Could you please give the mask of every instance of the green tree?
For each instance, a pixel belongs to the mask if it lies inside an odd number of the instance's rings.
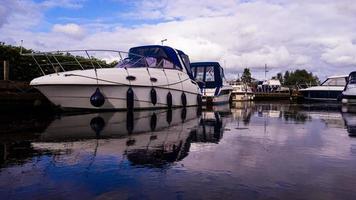
[[[245,68],[244,70],[241,78],[242,82],[247,83],[251,83],[252,78],[251,75],[249,68]]]
[[[96,67],[112,67],[103,60],[95,58],[88,59],[88,57],[76,56],[75,57],[69,53],[58,53],[54,54],[57,60],[55,60],[54,56],[35,56],[36,62],[31,56],[24,56],[20,54],[21,48],[0,42],[0,70],[2,70],[3,64],[3,60],[9,61],[10,69],[10,80],[19,81],[30,81],[34,78],[38,77],[42,75],[42,73],[38,66],[36,61],[42,66],[42,70],[43,70],[45,74],[55,73],[54,67],[57,70],[61,71],[60,67],[57,61],[62,64],[63,68],[67,71],[76,69],[80,69],[77,61],[81,64],[84,69],[89,69],[93,68],[93,64]],[[30,53],[34,51],[30,49],[23,48],[22,51],[24,53]],[[1,80],[3,74],[1,73]]]
[[[316,85],[320,83],[318,77],[313,75],[312,73],[305,70],[306,69],[299,70],[300,69],[293,71],[289,72],[288,70],[284,75],[284,80],[283,84],[287,86],[292,86],[300,84]]]

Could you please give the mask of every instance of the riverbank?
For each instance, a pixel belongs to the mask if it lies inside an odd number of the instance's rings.
[[[39,108],[43,109],[52,108],[52,105],[47,98],[34,88],[30,86],[28,82],[8,81],[0,81],[0,110],[19,109],[39,109]]]

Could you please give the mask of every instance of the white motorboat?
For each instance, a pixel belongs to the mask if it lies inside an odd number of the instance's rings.
[[[232,101],[250,101],[254,99],[254,94],[251,88],[247,84],[241,83],[233,83],[231,85],[233,89],[231,94],[232,98]]]
[[[114,67],[108,68],[104,68],[96,61],[99,59],[94,59],[88,54],[94,52],[106,52],[109,50],[82,50],[26,54],[33,57],[44,75],[31,81],[31,85],[40,91],[54,104],[64,109],[102,109],[106,110],[115,109],[147,109],[181,107],[198,105],[201,101],[201,97],[198,85],[192,78],[190,66],[189,57],[183,52],[167,46],[151,45],[131,48],[128,53],[117,51],[109,51],[116,53],[116,56],[120,58],[118,64]],[[65,68],[69,62],[62,63],[58,60],[65,55],[65,59],[72,57],[75,62],[82,69],[66,71]],[[85,69],[77,56],[74,55],[79,52],[84,52],[90,59],[92,69]],[[51,74],[46,75],[42,65],[37,57],[42,57],[49,61],[55,72]],[[72,69],[74,63],[69,67]]]
[[[320,101],[337,101],[341,96],[342,92],[344,89],[347,82],[348,75],[342,75],[340,76],[333,76],[329,77],[319,86],[315,86],[304,89],[299,90],[303,96],[305,100]]]
[[[194,63],[191,63],[191,68],[195,79],[198,83],[202,93],[203,97],[203,104],[208,105],[212,105],[229,103],[231,95],[232,87],[226,82],[223,69],[218,62],[198,62]]]
[[[343,92],[342,93],[342,103],[345,104],[356,104],[356,71],[352,72],[351,72],[348,78],[348,81],[346,86]]]

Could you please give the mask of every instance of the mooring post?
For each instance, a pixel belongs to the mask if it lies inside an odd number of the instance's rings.
[[[8,81],[9,79],[9,62],[6,60],[4,60],[3,64],[4,62],[4,77],[3,77],[5,81]]]

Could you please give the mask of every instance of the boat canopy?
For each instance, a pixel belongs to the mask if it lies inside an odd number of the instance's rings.
[[[221,87],[223,84],[224,73],[223,69],[218,62],[198,62],[194,63],[191,63],[191,67],[194,79],[196,80],[201,88],[212,88]]]
[[[345,86],[347,83],[347,78],[349,77],[345,76],[337,76],[333,77],[330,77],[325,80],[321,85],[322,86]]]
[[[167,46],[153,45],[145,46],[134,47],[129,50],[128,58],[125,58],[126,62],[122,63],[119,67],[135,68],[142,67],[152,67],[176,69],[182,70],[182,66],[180,62],[177,54],[173,48]]]

